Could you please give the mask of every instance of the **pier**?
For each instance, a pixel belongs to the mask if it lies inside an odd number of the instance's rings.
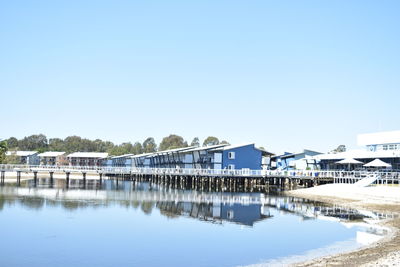
[[[0,184],[4,184],[7,175],[16,174],[11,176],[16,178],[16,184],[20,185],[23,174],[28,175],[36,186],[39,174],[47,176],[51,184],[54,184],[55,174],[57,174],[57,179],[63,179],[68,187],[71,180],[81,180],[85,186],[88,180],[98,180],[101,185],[103,179],[146,181],[173,188],[181,188],[202,191],[242,191],[246,192],[261,191],[272,188],[287,189],[295,189],[299,187],[311,187],[317,185],[329,183],[349,183],[353,184],[365,178],[376,176],[373,183],[380,184],[399,184],[400,172],[394,172],[344,171],[327,171],[315,170],[305,171],[255,170],[246,169],[236,170],[206,169],[170,168],[143,168],[121,167],[77,166],[57,166],[35,165],[10,165],[4,164],[0,166]]]

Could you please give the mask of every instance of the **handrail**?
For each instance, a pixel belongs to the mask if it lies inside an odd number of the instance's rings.
[[[47,171],[52,172],[91,172],[117,174],[136,174],[153,175],[157,174],[168,175],[206,176],[225,176],[248,177],[280,177],[303,178],[308,178],[312,179],[319,178],[331,178],[335,179],[340,178],[352,178],[359,179],[364,178],[372,174],[379,174],[384,179],[400,179],[400,172],[386,171],[369,171],[365,170],[359,171],[318,170],[262,170],[240,169],[207,169],[185,168],[155,168],[121,167],[97,166],[66,166],[44,165],[26,165],[0,164],[0,171]]]

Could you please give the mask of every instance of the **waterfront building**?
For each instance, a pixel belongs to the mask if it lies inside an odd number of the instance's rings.
[[[350,166],[351,169],[365,169],[364,165],[376,159],[379,159],[391,165],[392,169],[400,170],[400,131],[391,131],[389,132],[381,132],[365,134],[361,134],[357,136],[357,144],[360,146],[364,146],[364,149],[355,149],[339,153],[329,153],[315,156],[313,158],[323,170],[348,169],[348,166],[336,163],[339,161],[345,159],[356,159],[364,164]]]
[[[40,165],[49,165],[54,166],[67,165],[68,163],[67,158],[66,160],[65,152],[61,152],[50,151],[39,154],[38,156],[40,160]]]
[[[70,166],[101,166],[105,165],[107,159],[108,153],[88,152],[77,152],[70,154],[67,156],[68,162]]]
[[[323,153],[307,149],[305,149],[301,152],[297,153],[292,153],[286,152],[282,155],[279,155],[271,157],[270,168],[270,169],[291,170],[300,170],[313,169],[315,166],[315,164],[310,164],[310,159],[311,161],[312,157]]]
[[[201,169],[245,169],[260,170],[262,165],[262,160],[264,156],[269,156],[273,154],[255,147],[254,144],[234,145],[221,144],[219,145],[201,147],[189,147],[173,149],[151,153],[131,156],[130,155],[132,167],[151,168],[178,168]]]
[[[35,165],[39,165],[39,161],[38,152],[36,151],[7,151],[6,154],[6,156],[16,156],[19,165],[20,164]]]

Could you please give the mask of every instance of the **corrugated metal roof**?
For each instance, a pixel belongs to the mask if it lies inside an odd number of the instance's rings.
[[[49,151],[42,153],[37,156],[42,157],[57,157],[62,155],[66,153],[64,152],[58,152],[52,151]]]
[[[154,152],[150,152],[152,153],[147,153],[134,155],[129,158],[136,158],[145,157],[155,154]]]
[[[115,159],[119,158],[130,157],[136,154],[124,154],[122,155],[116,156],[112,156],[111,159]]]
[[[167,154],[177,152],[188,150],[195,148],[197,147],[192,146],[190,147],[178,148],[172,149],[156,152],[156,154],[163,155],[163,154]]]
[[[83,158],[106,158],[108,155],[108,153],[90,152],[77,152],[70,154],[66,157],[72,158],[76,157]]]
[[[228,146],[228,144],[221,144],[217,145],[207,146],[200,147],[196,147],[192,149],[187,150],[183,151],[186,153],[187,152],[191,152],[205,150],[209,150],[214,149],[219,147]]]
[[[212,151],[216,151],[229,150],[242,147],[253,145],[254,147],[254,143],[246,143],[246,144],[230,145],[228,145],[221,147],[210,150]]]
[[[33,155],[39,153],[36,151],[7,151],[6,154],[8,156],[12,155],[21,156],[28,156]]]

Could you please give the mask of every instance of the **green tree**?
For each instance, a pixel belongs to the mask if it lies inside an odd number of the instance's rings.
[[[160,142],[159,150],[161,151],[170,149],[186,147],[188,146],[187,142],[183,139],[183,137],[173,134],[172,134],[167,137],[164,137],[161,143]]]
[[[8,164],[20,164],[20,157],[15,154],[16,153],[11,153],[11,154],[6,156],[3,162],[3,163]]]
[[[7,142],[8,141],[2,140],[4,141],[0,141],[0,163],[3,163],[5,161],[6,157],[6,153],[8,149]]]
[[[344,145],[339,145],[337,148],[331,151],[333,153],[338,153],[345,152],[346,150],[346,146]]]
[[[230,143],[225,140],[224,140],[219,143],[222,144],[230,145]]]
[[[18,139],[14,137],[10,137],[10,138],[6,140],[8,148],[8,149],[13,150],[17,150],[18,146]]]
[[[47,150],[48,148],[48,143],[47,138],[46,136],[42,134],[37,134],[39,135],[32,135],[24,138],[18,142],[19,148],[19,149],[24,150],[36,150],[40,149]]]
[[[200,142],[198,137],[196,137],[192,140],[191,145],[192,146],[199,147],[200,146]]]
[[[210,136],[206,138],[203,143],[203,146],[205,146],[218,145],[219,143],[219,139],[213,136]]]
[[[155,142],[154,138],[150,137],[146,139],[143,143],[143,149],[144,153],[149,153],[158,151],[157,150],[157,146]]]
[[[50,138],[49,141],[49,150],[52,151],[61,151],[59,152],[65,151],[65,144],[63,140],[59,138]]]
[[[138,155],[136,154],[142,154],[143,152],[143,147],[141,143],[137,142],[135,142],[134,146],[133,144],[132,154]]]

